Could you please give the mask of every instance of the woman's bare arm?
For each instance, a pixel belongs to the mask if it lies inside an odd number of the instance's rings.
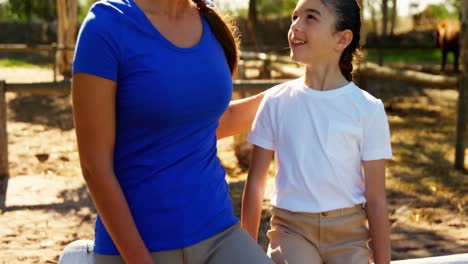
[[[74,117],[80,159],[83,175],[98,212],[106,228],[126,263],[153,263],[152,258],[143,241],[136,227],[125,197],[113,171],[113,158],[115,134],[115,106],[116,82],[92,75],[82,73],[78,73],[73,76],[72,90]]]
[[[263,92],[256,95],[246,98],[232,101],[227,109],[220,119],[218,128],[216,132],[217,138],[220,139],[237,134],[248,131],[251,127],[256,114],[258,108],[264,96],[264,92]]]

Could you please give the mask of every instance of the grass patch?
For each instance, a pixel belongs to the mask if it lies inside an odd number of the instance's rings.
[[[2,58],[4,59],[0,59],[0,67],[37,67],[38,65],[22,60],[6,58]]]
[[[384,63],[427,63],[436,64],[440,63],[441,59],[441,53],[439,49],[384,49]],[[378,62],[378,53],[376,49],[364,49],[367,53],[367,60],[371,62]],[[453,54],[449,53],[447,60],[447,64],[453,64]]]
[[[47,53],[37,53],[15,52],[0,52],[0,67],[52,67],[52,61],[49,57]]]

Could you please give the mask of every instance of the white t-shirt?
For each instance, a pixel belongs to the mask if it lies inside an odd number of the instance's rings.
[[[327,91],[319,91],[306,87],[302,78],[278,85],[268,90],[260,106],[248,139],[253,144],[274,151],[277,168],[274,191],[271,198],[271,204],[277,207],[297,212],[320,212],[342,208],[347,208],[365,202],[365,183],[361,165],[361,160],[390,159],[392,156],[388,121],[382,102],[358,87],[352,82],[340,88]]]

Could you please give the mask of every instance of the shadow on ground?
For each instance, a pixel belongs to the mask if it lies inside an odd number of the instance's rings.
[[[18,94],[15,98],[11,99],[8,104],[9,117],[11,121],[29,123],[43,125],[50,128],[58,128],[66,131],[74,128],[71,101],[70,95],[28,95]]]

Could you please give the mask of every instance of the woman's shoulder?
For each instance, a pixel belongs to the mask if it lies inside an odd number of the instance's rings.
[[[98,32],[105,35],[110,36],[114,36],[119,35],[122,27],[122,21],[124,21],[123,17],[127,17],[132,16],[132,5],[131,0],[100,0],[93,4],[90,9],[82,23],[82,27],[86,29],[86,31],[91,32]],[[118,28],[120,30],[115,30]]]
[[[127,14],[131,10],[133,5],[131,0],[100,0],[93,4],[88,12],[95,18],[104,17],[108,19],[112,19],[113,18],[118,19],[118,17]]]

